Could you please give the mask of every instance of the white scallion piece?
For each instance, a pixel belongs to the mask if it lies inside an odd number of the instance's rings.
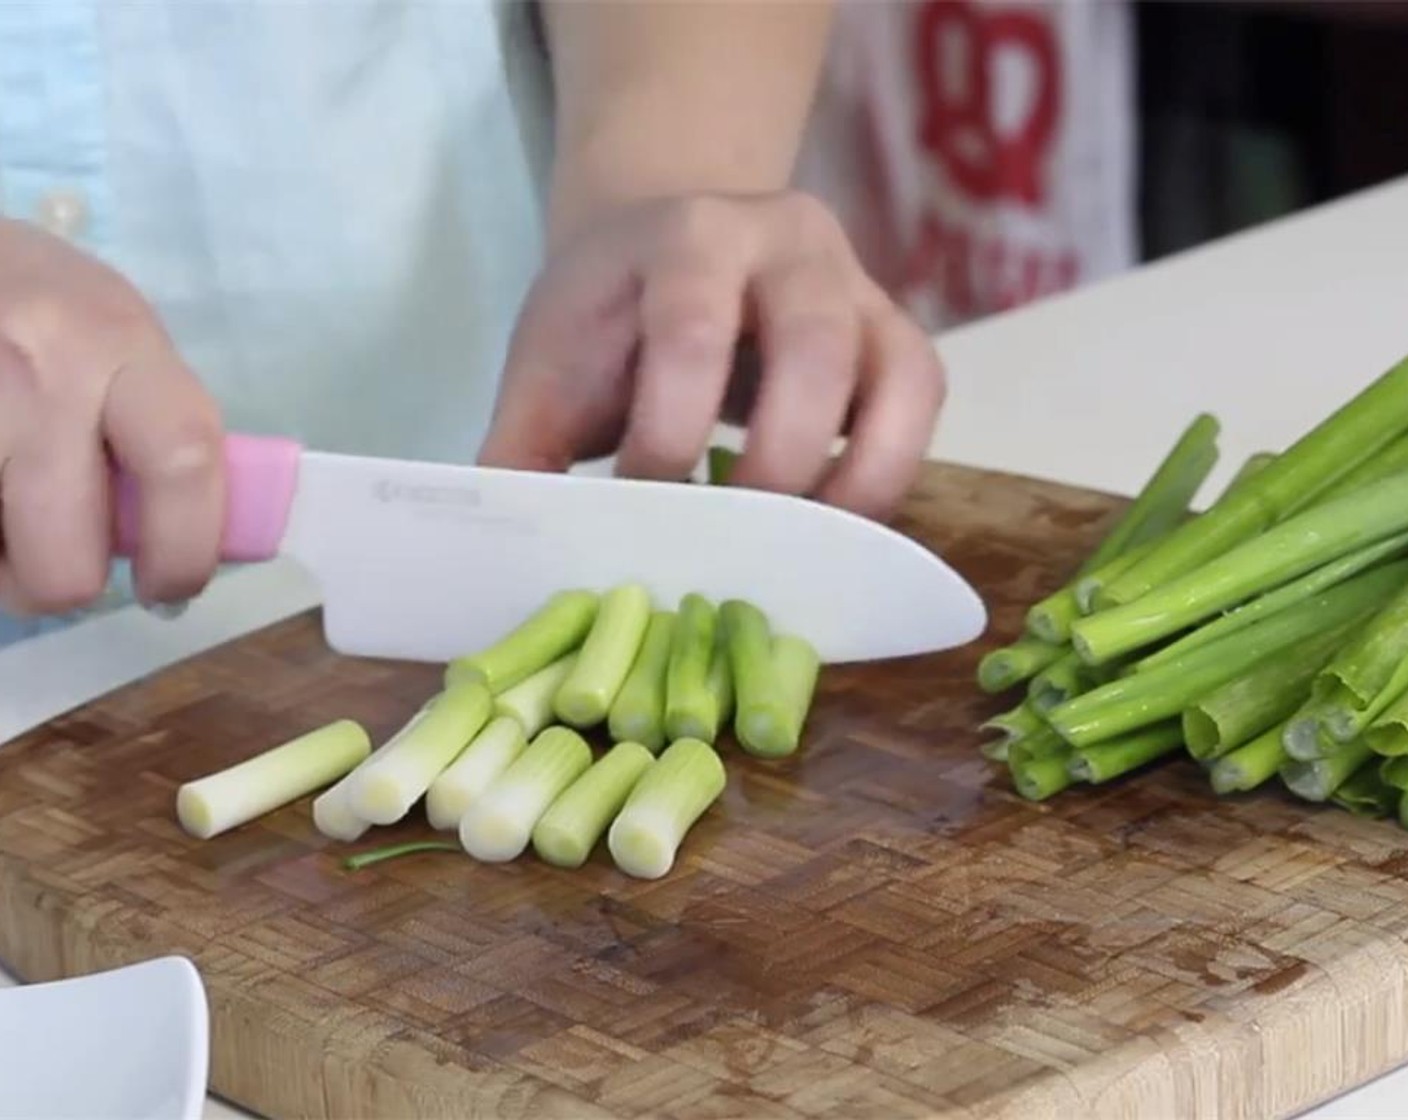
[[[636,878],[657,879],[667,874],[674,864],[679,847],[691,827],[724,790],[726,779],[724,767],[716,751],[704,741],[685,737],[672,743],[639,779],[608,831],[608,848],[618,869]]]
[[[575,651],[565,655],[527,678],[496,696],[494,710],[495,716],[511,716],[519,722],[527,738],[531,739],[555,721],[553,705],[555,694],[572,669],[578,655]]]
[[[343,719],[328,724],[206,777],[183,784],[176,794],[176,812],[183,829],[200,839],[208,839],[270,812],[335,781],[349,773],[370,754],[370,736],[357,722]]]
[[[542,731],[481,796],[469,805],[459,823],[460,843],[470,855],[485,862],[503,862],[515,859],[526,849],[537,822],[553,801],[592,765],[592,752],[586,741],[569,727],[553,726]]]
[[[348,806],[355,815],[373,824],[388,825],[402,819],[436,779],[451,764],[489,720],[494,700],[488,688],[478,681],[466,681],[449,687],[435,697],[386,744],[386,748],[355,771],[348,794]]]
[[[431,827],[438,830],[448,830],[456,828],[467,809],[527,747],[527,740],[522,726],[512,716],[500,716],[491,720],[470,743],[453,763],[432,782],[426,794],[426,814]]]

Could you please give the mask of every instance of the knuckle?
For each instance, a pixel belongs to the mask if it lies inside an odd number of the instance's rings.
[[[159,484],[180,484],[205,480],[220,468],[223,444],[221,430],[209,417],[197,416],[180,430],[179,434],[153,453],[143,473],[149,481]]]
[[[781,204],[796,237],[807,243],[818,243],[833,242],[843,244],[847,243],[843,226],[831,207],[818,196],[807,191],[795,190],[786,193],[781,200]]]
[[[630,457],[644,472],[660,477],[683,477],[693,469],[695,457],[681,439],[667,426],[649,423],[637,427],[631,434],[630,442],[631,446]]]
[[[77,558],[72,558],[63,563],[39,566],[21,585],[21,594],[31,609],[48,614],[59,614],[87,607],[100,598],[106,589],[106,573],[101,562]]]
[[[671,296],[663,297],[646,312],[648,336],[651,342],[677,353],[706,356],[717,354],[730,348],[734,342],[734,331],[720,310],[699,294],[679,292]]]
[[[668,241],[677,247],[715,251],[725,249],[738,239],[738,225],[734,208],[725,200],[708,196],[695,196],[673,201],[664,208],[664,220]]]

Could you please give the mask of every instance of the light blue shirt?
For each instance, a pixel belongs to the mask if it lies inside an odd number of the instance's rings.
[[[153,304],[189,365],[221,402],[229,429],[289,436],[318,449],[471,462],[486,429],[509,333],[541,257],[540,202],[549,131],[545,75],[529,31],[527,5],[507,0],[0,0],[0,211],[43,224],[121,270]],[[37,627],[0,616],[0,645]]]

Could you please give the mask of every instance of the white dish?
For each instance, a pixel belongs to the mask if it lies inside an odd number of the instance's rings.
[[[208,1072],[208,1007],[204,986],[194,965],[184,957],[170,956],[85,976],[0,990],[0,1120],[197,1120],[202,1115]]]

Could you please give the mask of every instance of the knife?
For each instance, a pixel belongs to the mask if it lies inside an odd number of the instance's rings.
[[[715,600],[743,597],[764,610],[776,628],[806,636],[826,664],[917,655],[961,646],[977,638],[987,626],[986,609],[973,587],[925,546],[877,522],[812,500],[744,488],[533,472],[316,452],[290,439],[229,434],[223,447],[228,489],[220,558],[227,563],[255,563],[288,556],[306,568],[321,587],[325,640],[339,654],[440,663],[491,644],[561,590],[580,587],[601,590],[627,582],[642,583],[665,610],[690,591]],[[116,547],[119,556],[135,555],[139,495],[130,476],[116,472]]]

